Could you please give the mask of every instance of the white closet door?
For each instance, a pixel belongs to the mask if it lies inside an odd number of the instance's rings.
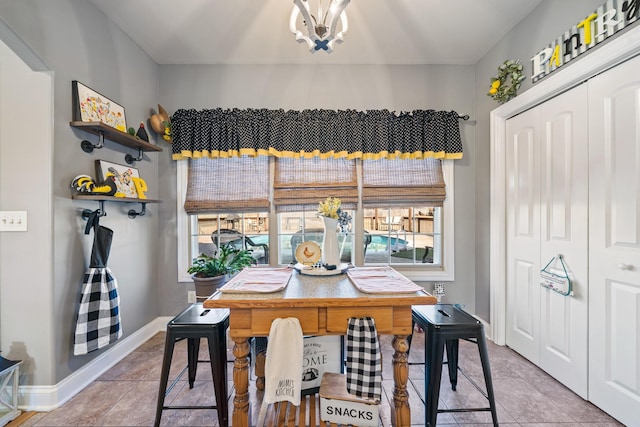
[[[540,359],[539,366],[583,398],[587,399],[588,343],[588,167],[587,85],[583,84],[540,105],[541,134],[540,187],[540,264],[542,268],[558,254],[562,256],[574,290],[573,296],[565,296],[546,288],[540,288]],[[565,275],[562,265],[557,258],[547,269],[557,274]]]
[[[587,85],[582,85],[507,121],[507,321],[506,344],[539,366],[582,397],[587,398],[588,338],[588,177],[587,97]],[[540,286],[540,270],[557,254],[562,255],[575,288],[574,296],[564,296]],[[550,265],[549,271],[559,274],[564,273],[559,260]]]
[[[534,363],[539,364],[540,330],[540,287],[539,282],[540,260],[540,192],[539,161],[540,156],[539,139],[539,108],[534,108],[507,121],[506,167],[507,181],[507,283],[506,344]]]
[[[628,426],[640,426],[640,73],[640,57],[637,57],[589,81],[590,196],[589,259],[590,264],[589,343],[589,400]]]

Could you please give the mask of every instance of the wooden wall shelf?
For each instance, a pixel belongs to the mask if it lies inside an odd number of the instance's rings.
[[[136,137],[100,122],[93,122],[71,121],[70,126],[99,136],[99,140],[98,144],[94,144],[87,140],[81,141],[81,147],[83,151],[90,153],[95,149],[103,148],[105,138],[124,146],[138,150],[138,154],[136,158],[128,153],[125,157],[125,161],[129,164],[132,164],[143,159],[143,152],[147,151],[162,152],[162,148],[156,145],[144,141]]]
[[[98,201],[100,203],[99,216],[105,216],[106,212],[104,205],[104,201],[127,203],[141,203],[142,209],[138,212],[131,208],[128,212],[128,218],[134,219],[138,216],[144,216],[146,213],[146,203],[161,203],[161,200],[149,199],[126,198],[110,196],[79,194],[74,194],[71,199],[78,200]],[[89,209],[85,209],[82,213],[82,218],[87,219],[93,211]]]
[[[104,135],[104,137],[112,141],[133,149],[140,149],[143,151],[148,151],[163,152],[162,148],[150,143],[144,141],[126,133],[100,122],[90,122],[72,121],[69,126],[76,128],[98,135]]]

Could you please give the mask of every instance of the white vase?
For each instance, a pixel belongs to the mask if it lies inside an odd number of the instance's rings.
[[[327,217],[323,217],[324,231],[322,245],[322,263],[326,265],[333,265],[338,266],[340,263],[340,254],[337,231],[338,227],[338,219]]]

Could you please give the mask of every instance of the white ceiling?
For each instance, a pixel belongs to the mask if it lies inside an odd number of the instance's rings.
[[[310,54],[305,43],[297,43],[289,28],[289,17],[294,4],[291,0],[90,0],[153,58],[158,64],[474,64],[499,41],[502,37],[539,4],[542,0],[352,0],[345,10],[349,20],[349,28],[342,44],[338,44],[330,55],[323,51]]]

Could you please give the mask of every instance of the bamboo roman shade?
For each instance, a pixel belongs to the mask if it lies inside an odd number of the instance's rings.
[[[459,159],[463,156],[458,112],[452,111],[418,110],[398,113],[386,110],[370,110],[363,112],[352,110],[314,110],[292,111],[260,109],[210,109],[201,111],[181,109],[172,116],[171,122],[173,140],[172,156],[175,160],[204,157],[273,156],[280,158],[309,158],[313,157],[359,159],[422,159],[426,158]]]
[[[268,157],[249,157],[244,156],[222,159],[199,158],[201,159],[189,159],[189,166],[187,192],[184,208],[188,214],[213,213],[261,212],[270,210],[269,195],[270,186]]]
[[[326,159],[314,158],[310,159],[278,158],[275,162],[274,193],[274,204],[277,212],[311,210],[317,209],[319,202],[324,200],[328,197],[337,197],[341,199],[343,209],[356,209],[358,200],[358,190],[355,160],[339,159]]]
[[[442,206],[446,196],[446,191],[443,177],[441,161],[436,159],[425,159],[423,160],[387,160],[363,161],[362,166],[362,202],[364,207],[423,206]]]

